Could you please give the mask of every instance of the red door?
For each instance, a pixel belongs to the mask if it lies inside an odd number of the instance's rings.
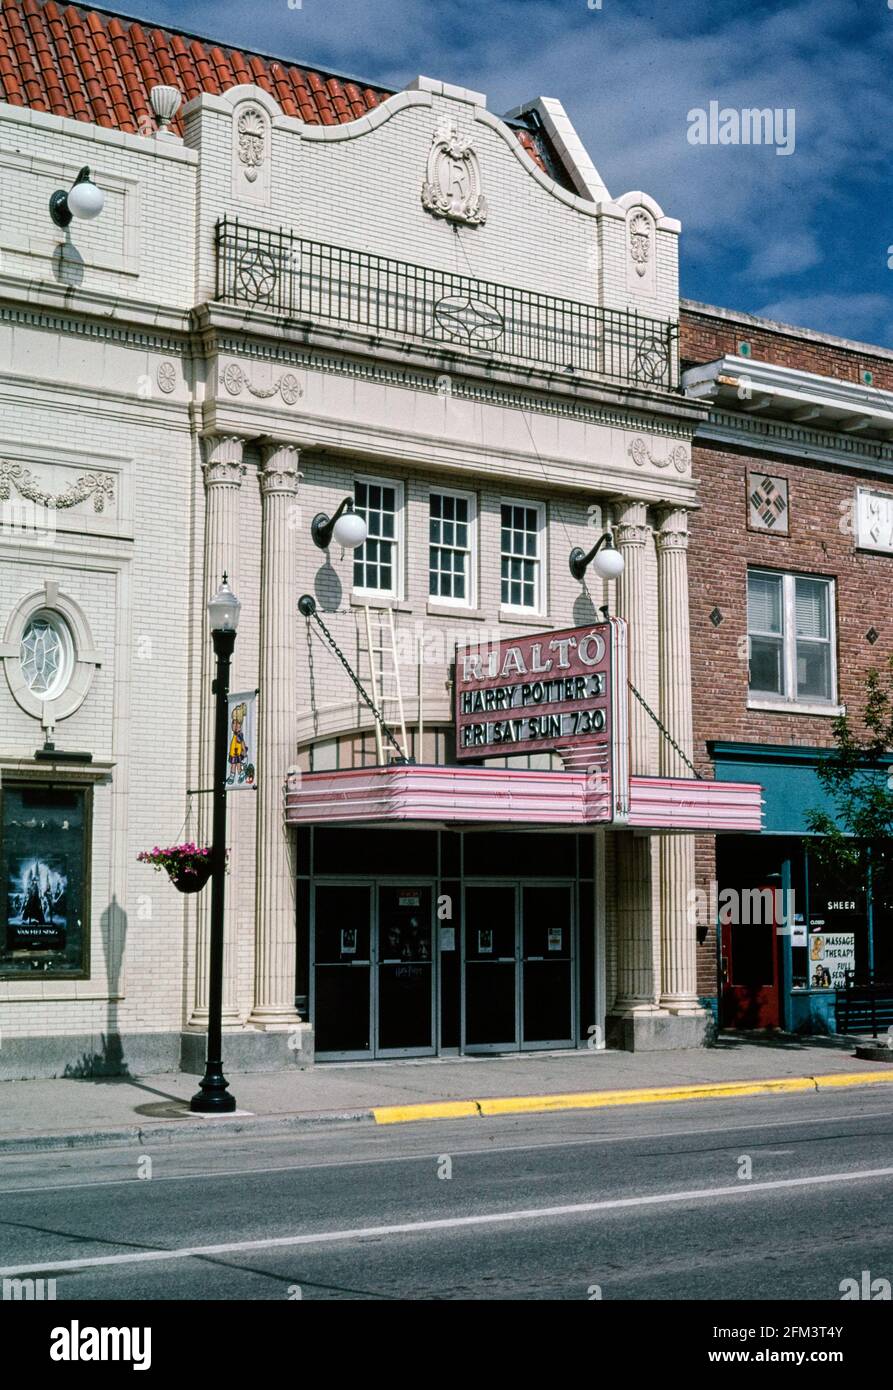
[[[759,1029],[779,1027],[781,1022],[777,925],[778,925],[779,890],[764,885],[755,892],[739,895],[739,917],[753,919],[734,922],[727,919],[732,909],[726,909],[720,915],[721,947],[721,993],[720,1024],[726,1028]]]

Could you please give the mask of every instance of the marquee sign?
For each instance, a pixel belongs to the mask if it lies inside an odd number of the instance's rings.
[[[590,767],[605,794],[607,820],[624,814],[628,797],[626,626],[619,618],[582,627],[509,638],[500,642],[457,648],[455,684],[456,755],[461,760],[546,751],[559,751],[567,766]]]

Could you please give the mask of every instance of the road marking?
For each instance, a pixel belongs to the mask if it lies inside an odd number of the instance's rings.
[[[828,1116],[794,1120],[768,1121],[748,1125],[718,1126],[629,1134],[600,1135],[534,1143],[525,1142],[522,1136],[516,1144],[496,1145],[466,1149],[451,1148],[452,1158],[528,1153],[543,1150],[584,1148],[617,1143],[633,1144],[690,1137],[737,1134],[773,1129],[790,1130],[808,1126],[829,1124]],[[441,1153],[424,1150],[413,1154],[399,1153],[313,1163],[281,1165],[223,1171],[219,1168],[176,1174],[153,1174],[152,1183],[323,1171],[338,1168],[349,1168],[413,1162],[437,1162]],[[0,1188],[3,1195],[10,1196],[59,1191],[88,1191],[101,1186],[134,1185],[147,1181],[136,1177],[90,1180],[88,1175],[84,1181],[23,1187]],[[818,1143],[869,1137],[860,1129],[851,1134],[841,1133],[819,1136],[816,1140],[796,1139],[797,1143]],[[862,1112],[858,1117],[859,1124],[869,1119],[891,1119],[891,1110],[877,1112]],[[41,1152],[33,1155],[13,1154],[4,1156],[6,1162],[26,1156],[30,1159],[55,1157],[53,1153]],[[264,1141],[279,1144],[292,1139],[293,1135],[264,1135]],[[795,1150],[760,1150],[760,1157],[793,1153]],[[731,1141],[722,1148],[734,1148],[739,1146]],[[678,1156],[685,1156],[686,1150],[678,1150]]]
[[[451,1230],[588,1215],[598,1212],[751,1195],[756,1192],[871,1180],[893,1177],[893,1167],[878,1169],[800,1177],[761,1182],[748,1182],[716,1189],[700,1189],[507,1212],[438,1219],[374,1227],[367,1227],[167,1250],[159,1250],[26,1264],[0,1268],[0,1277],[80,1270],[91,1268],[210,1257],[242,1253],[250,1250],[279,1249]]]

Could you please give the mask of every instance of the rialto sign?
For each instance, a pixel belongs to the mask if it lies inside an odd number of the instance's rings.
[[[497,643],[456,649],[455,704],[457,758],[465,759],[553,750],[610,774],[625,771],[627,730],[626,625],[621,619],[611,620],[582,627],[510,638]]]

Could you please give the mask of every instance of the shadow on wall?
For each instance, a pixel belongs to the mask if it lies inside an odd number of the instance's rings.
[[[601,615],[597,613],[589,593],[584,589],[574,601],[573,610],[574,626],[584,626],[601,620]]]
[[[108,985],[107,1024],[106,1031],[100,1035],[99,1050],[82,1054],[77,1062],[67,1064],[62,1074],[65,1079],[81,1079],[99,1076],[129,1076],[130,1072],[124,1057],[123,1047],[118,1027],[118,1005],[117,998],[127,930],[127,915],[114,896],[101,917],[102,935],[107,947],[108,971]]]
[[[58,245],[52,257],[53,272],[57,281],[70,287],[80,287],[83,282],[85,272],[83,259],[79,251],[70,240],[70,238]]]

